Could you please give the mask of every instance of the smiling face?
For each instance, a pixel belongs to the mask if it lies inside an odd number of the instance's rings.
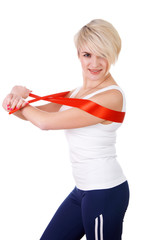
[[[103,57],[97,56],[93,53],[92,53],[86,48],[82,48],[82,49],[78,51],[78,56],[82,67],[84,80],[93,80],[100,81],[104,80],[107,74],[108,67],[108,63],[107,59]]]

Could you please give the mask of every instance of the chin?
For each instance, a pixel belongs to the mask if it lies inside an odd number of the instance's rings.
[[[105,77],[104,76],[103,74],[95,75],[91,74],[90,76],[89,74],[89,79],[91,79],[95,81],[99,80]]]

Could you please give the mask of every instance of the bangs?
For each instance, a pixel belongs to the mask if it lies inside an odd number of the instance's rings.
[[[78,37],[76,34],[75,39],[75,44],[77,49],[79,50],[84,48],[85,49],[86,49],[97,56],[98,56],[102,57],[107,58],[106,54],[104,54],[103,49],[103,42],[101,40],[100,36],[99,36],[95,33],[89,28],[90,27],[84,26],[79,33]]]

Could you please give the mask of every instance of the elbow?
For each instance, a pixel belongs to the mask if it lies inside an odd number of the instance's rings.
[[[49,129],[46,123],[41,122],[39,123],[38,123],[37,127],[41,130],[49,130]]]
[[[41,130],[47,130],[45,127],[41,126],[37,127]]]
[[[46,120],[48,119],[43,119],[45,120],[41,120],[37,123],[37,127],[41,130],[46,130],[44,131],[49,130],[54,130],[57,128],[53,128],[52,124],[51,124]]]
[[[49,130],[47,125],[45,120],[44,122],[42,119],[37,120],[39,121],[30,121],[31,123],[41,130]]]
[[[51,126],[49,125],[45,122],[42,123],[42,122],[38,124],[38,128],[41,130],[46,130],[44,131],[53,130],[59,130],[62,128],[55,127],[54,125],[54,128],[51,124]]]

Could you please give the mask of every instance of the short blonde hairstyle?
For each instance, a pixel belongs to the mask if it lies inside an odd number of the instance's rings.
[[[93,54],[106,58],[108,62],[110,68],[110,65],[115,63],[118,58],[121,48],[121,40],[119,35],[117,31],[113,26],[112,24],[104,20],[100,19],[95,19],[90,22],[86,25],[81,28],[77,33],[74,38],[75,45],[78,52],[81,48],[85,47],[89,49]]]

